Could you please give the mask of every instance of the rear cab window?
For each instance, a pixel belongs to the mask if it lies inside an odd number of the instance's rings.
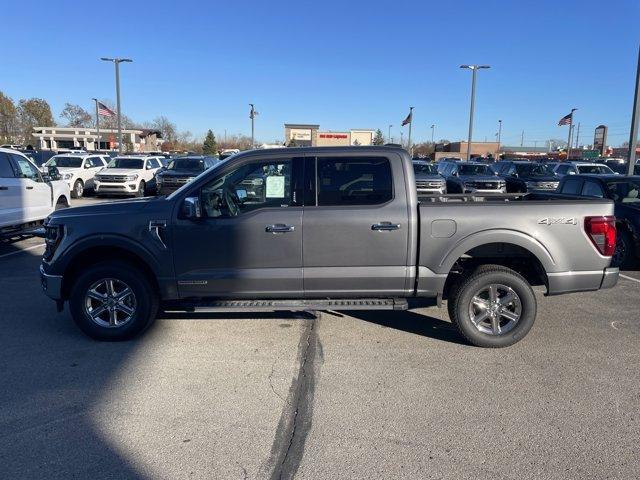
[[[583,182],[583,180],[579,178],[568,178],[564,183],[561,190],[561,194],[572,195],[579,195],[581,191],[581,187]]]

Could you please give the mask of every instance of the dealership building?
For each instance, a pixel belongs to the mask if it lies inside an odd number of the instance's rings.
[[[102,129],[98,132],[95,128],[73,127],[34,127],[33,137],[35,141],[35,148],[39,150],[82,149],[89,151],[102,150],[113,150],[118,148],[117,141],[117,129]],[[161,132],[149,129],[122,129],[123,142],[132,146],[134,152],[143,152],[158,151],[162,142]]]
[[[315,124],[300,124],[286,123],[284,126],[284,136],[286,145],[305,146],[340,146],[359,145],[363,146],[372,145],[375,134],[375,130],[369,129],[353,129],[346,131],[321,131],[319,125]]]

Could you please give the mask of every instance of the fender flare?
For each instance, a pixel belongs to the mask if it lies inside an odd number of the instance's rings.
[[[536,257],[543,267],[548,272],[554,270],[556,263],[552,255],[543,244],[533,237],[525,233],[519,231],[506,229],[492,229],[475,233],[461,239],[450,248],[439,265],[439,271],[443,273],[448,273],[459,258],[471,249],[488,244],[497,243],[512,244],[521,247]]]
[[[139,258],[157,275],[160,273],[160,265],[153,255],[141,244],[123,236],[111,234],[97,234],[85,237],[75,242],[59,254],[58,260],[56,263],[56,270],[59,270],[61,275],[67,269],[80,254],[92,248],[99,247],[116,247],[127,251]]]

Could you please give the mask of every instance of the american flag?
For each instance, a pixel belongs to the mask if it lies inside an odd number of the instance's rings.
[[[111,117],[116,115],[116,113],[114,112],[105,105],[100,102],[97,102],[98,108],[98,114],[102,116]]]
[[[558,123],[559,126],[566,125],[571,125],[572,123],[572,121],[573,113],[575,109],[572,109],[571,113],[568,114],[560,119]]]

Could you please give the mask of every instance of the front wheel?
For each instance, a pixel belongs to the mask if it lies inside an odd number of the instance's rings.
[[[510,346],[523,339],[532,327],[536,317],[537,307],[535,295],[531,287],[523,277],[511,269],[497,265],[486,265],[478,268],[451,290],[449,301],[449,313],[452,321],[462,335],[472,344],[480,347],[497,348]]]
[[[72,189],[71,194],[73,198],[80,198],[83,196],[84,190],[84,185],[82,181],[82,180],[77,179],[75,182]]]
[[[144,180],[142,180],[139,185],[138,191],[136,192],[136,196],[140,197],[144,197],[146,193],[146,185]]]
[[[89,266],[72,287],[69,302],[71,314],[76,325],[86,334],[95,339],[112,341],[129,339],[146,329],[155,319],[158,308],[158,296],[144,274],[138,269],[128,263],[117,261],[109,261]]]

